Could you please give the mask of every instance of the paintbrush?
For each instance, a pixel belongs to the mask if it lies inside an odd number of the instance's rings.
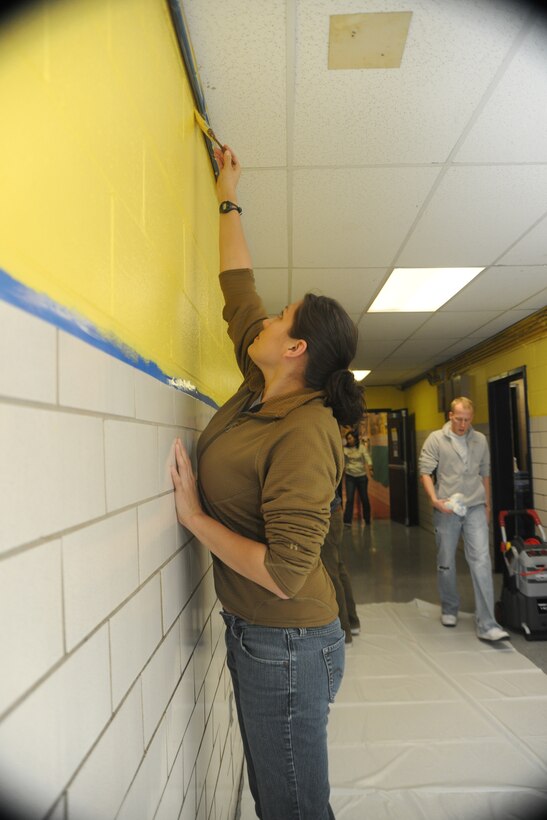
[[[210,140],[214,142],[224,151],[224,146],[218,139],[214,133],[213,130],[206,121],[199,113],[195,108],[194,111],[195,118],[199,126],[202,131]]]

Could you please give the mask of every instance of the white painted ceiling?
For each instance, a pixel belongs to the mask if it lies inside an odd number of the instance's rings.
[[[402,385],[547,305],[547,21],[536,4],[486,0],[182,0],[211,125],[220,139],[233,147],[244,167],[239,197],[260,292],[272,314],[312,289],[339,299],[359,325],[360,341],[353,367],[372,370],[366,385]],[[330,14],[413,11],[403,60],[399,69],[327,70]],[[366,313],[393,267],[486,267],[481,274],[435,313]]]

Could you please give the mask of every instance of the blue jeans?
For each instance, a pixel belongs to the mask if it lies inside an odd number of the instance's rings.
[[[370,524],[371,516],[370,504],[368,496],[368,475],[358,476],[351,476],[346,474],[345,478],[346,494],[346,504],[344,512],[344,523],[351,523],[353,517],[354,499],[356,489],[357,489],[361,502],[364,520],[366,524]]]
[[[329,803],[330,786],[328,776],[327,731],[329,704],[333,702],[343,677],[345,652],[345,636],[338,619],[325,626],[306,628],[279,628],[254,625],[228,613],[222,612],[226,627],[227,664],[230,669],[247,766],[250,789],[254,799],[257,817],[267,820],[334,820],[334,815]]]
[[[470,570],[475,599],[475,618],[478,631],[483,632],[500,625],[496,622],[494,611],[494,598],[492,572],[489,548],[488,527],[485,510],[485,506],[481,504],[469,508],[465,516],[443,513],[438,510],[433,509],[433,519],[437,548],[437,574],[442,613],[446,614],[457,615],[460,604],[460,598],[457,590],[456,551],[459,538],[463,535],[465,556]]]

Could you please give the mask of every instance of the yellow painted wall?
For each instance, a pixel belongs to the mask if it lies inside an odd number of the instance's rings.
[[[2,190],[0,220],[0,265],[9,275],[92,321],[99,329],[114,336],[171,375],[187,379],[218,402],[230,394],[239,381],[221,317],[221,299],[218,285],[217,212],[213,173],[202,135],[193,121],[193,100],[165,0],[59,0],[34,4],[0,31],[0,184]]]
[[[367,407],[371,410],[378,409],[402,409],[406,407],[406,401],[404,392],[394,387],[367,387],[365,382],[365,398]]]
[[[475,422],[479,424],[488,423],[488,410],[487,387],[488,380],[526,365],[528,402],[530,417],[547,416],[547,338],[537,340],[524,342],[507,351],[490,357],[464,372],[472,377],[473,389],[472,398],[475,404]],[[416,430],[429,430],[441,427],[444,421],[444,414],[436,412],[437,404],[436,388],[424,380],[404,391],[404,398],[410,413],[416,413]]]
[[[444,414],[437,412],[437,394],[436,387],[429,384],[427,380],[423,380],[404,391],[406,405],[410,413],[415,413],[415,426],[416,430],[426,430],[437,429],[441,427],[445,420]]]

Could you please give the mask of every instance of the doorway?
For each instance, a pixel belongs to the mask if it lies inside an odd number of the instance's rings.
[[[409,414],[406,409],[388,412],[388,455],[389,487],[391,519],[406,526],[413,526],[418,524],[418,501],[416,459],[415,418],[414,414]]]
[[[500,549],[501,536],[498,518],[500,510],[514,510],[531,509],[533,505],[533,490],[531,466],[526,377],[526,366],[488,380],[488,406],[490,431],[492,511],[494,544],[494,564],[496,572],[503,572],[505,568]],[[533,535],[534,525],[529,516],[513,517],[507,519],[506,533],[509,540],[515,533],[525,538]]]
[[[418,525],[418,488],[416,462],[415,417],[406,410],[370,409],[358,426],[358,436],[365,445],[371,458],[371,467],[368,485],[368,494],[373,520],[390,520],[409,526]],[[356,496],[354,518],[361,518],[361,510]],[[345,505],[345,490],[343,496]]]

